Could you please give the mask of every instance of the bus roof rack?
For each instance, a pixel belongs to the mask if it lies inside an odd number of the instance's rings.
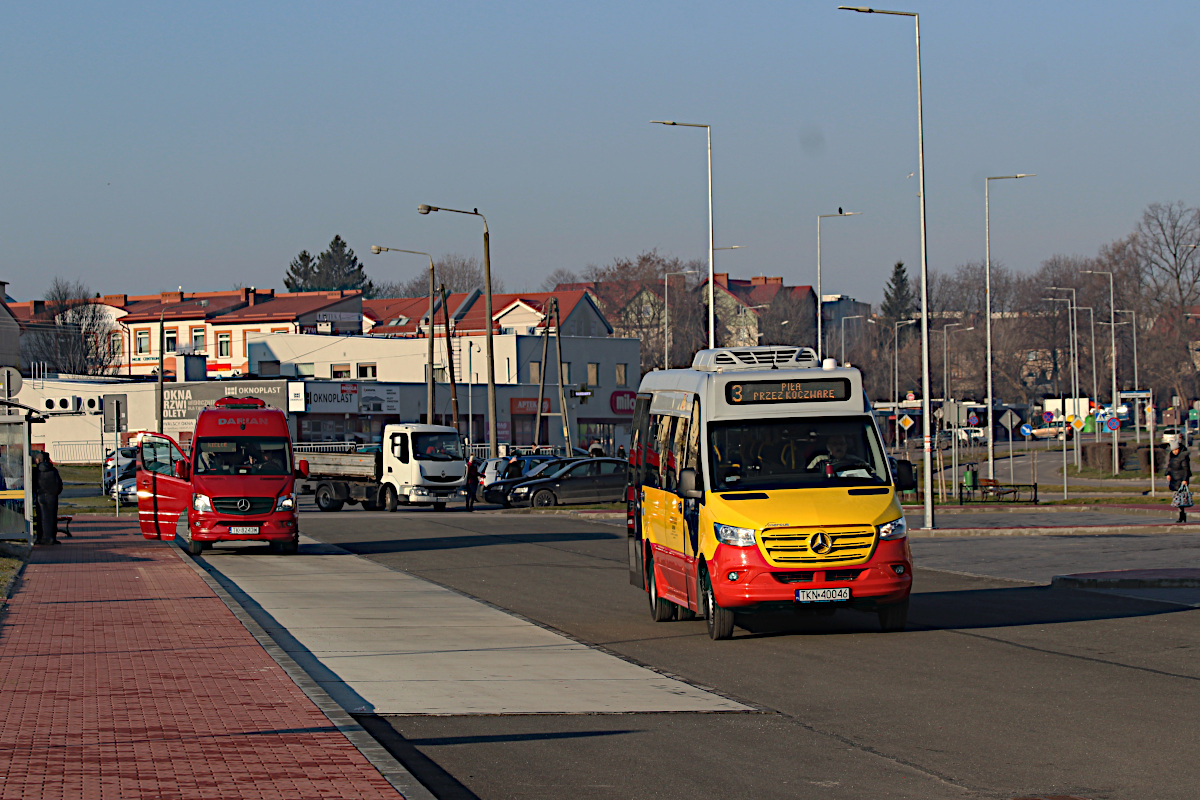
[[[733,370],[744,370],[785,367],[800,368],[816,368],[820,366],[815,352],[812,348],[783,346],[755,346],[708,349],[697,352],[693,360],[692,369],[710,372]]]

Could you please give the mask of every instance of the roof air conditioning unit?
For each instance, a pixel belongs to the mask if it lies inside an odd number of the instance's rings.
[[[89,396],[84,398],[83,403],[85,411],[90,414],[103,414],[103,396]]]

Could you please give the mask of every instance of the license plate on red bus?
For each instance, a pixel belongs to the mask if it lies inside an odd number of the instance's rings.
[[[229,529],[230,534],[235,535],[257,535],[260,530],[258,526],[230,526]]]
[[[827,588],[823,589],[799,589],[795,590],[795,598],[796,602],[806,603],[823,602],[831,602],[845,600],[849,600],[851,597],[850,588]]]

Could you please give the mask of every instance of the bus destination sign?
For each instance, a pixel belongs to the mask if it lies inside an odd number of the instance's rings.
[[[732,405],[810,402],[832,402],[850,400],[850,380],[843,378],[834,379],[736,382],[727,383],[725,390],[726,401]]]

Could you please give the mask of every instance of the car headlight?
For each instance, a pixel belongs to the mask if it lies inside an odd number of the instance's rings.
[[[194,510],[200,513],[213,513],[213,508],[211,498],[205,495],[197,493],[193,495],[192,505]]]
[[[295,495],[289,493],[278,497],[277,502],[275,507],[275,511],[282,511],[293,510],[295,507]]]
[[[529,487],[517,487],[512,490],[512,494],[525,494],[529,492]]]
[[[902,516],[896,520],[876,526],[881,540],[893,540],[905,538],[907,532],[906,519]]]
[[[746,547],[755,545],[755,530],[750,528],[742,528],[714,522],[714,533],[719,542],[733,546]]]

